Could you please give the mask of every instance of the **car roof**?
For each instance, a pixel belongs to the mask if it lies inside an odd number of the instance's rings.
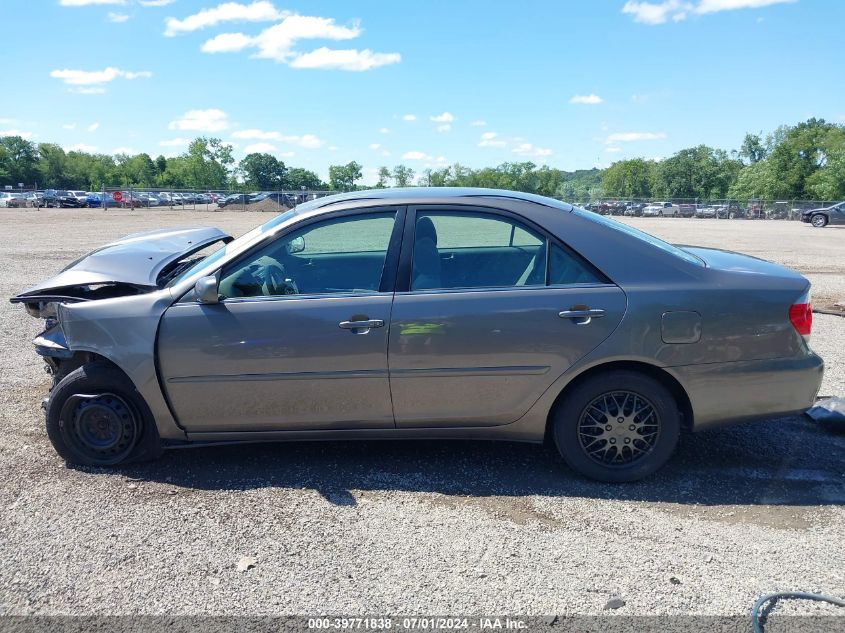
[[[310,211],[331,205],[359,200],[375,200],[415,202],[423,203],[430,200],[438,200],[476,198],[495,198],[529,202],[567,211],[572,211],[572,205],[550,198],[533,194],[507,190],[465,187],[409,187],[399,188],[372,189],[345,193],[314,199],[295,208],[299,212]]]

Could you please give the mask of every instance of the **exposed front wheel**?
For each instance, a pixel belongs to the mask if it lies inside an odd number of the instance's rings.
[[[114,367],[104,363],[90,363],[70,372],[55,385],[48,402],[46,425],[48,435],[58,454],[70,463],[92,466],[111,466],[134,460],[155,457],[160,454],[159,438],[149,410],[130,380]]]
[[[660,382],[644,374],[627,370],[617,370],[593,376],[574,388],[558,406],[553,415],[553,437],[558,450],[569,466],[589,478],[607,482],[625,482],[639,480],[655,472],[669,459],[677,443],[680,430],[680,414],[674,397]]]
[[[826,217],[822,214],[817,214],[812,216],[811,223],[814,227],[818,228],[822,228],[826,226],[828,222]]]

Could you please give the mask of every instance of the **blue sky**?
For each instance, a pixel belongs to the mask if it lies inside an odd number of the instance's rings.
[[[226,2],[215,0],[3,0],[3,36],[0,47],[5,89],[0,105],[0,134],[19,133],[35,141],[107,153],[145,151],[153,155],[182,153],[188,140],[199,135],[216,136],[234,144],[237,158],[250,151],[269,151],[291,165],[308,167],[325,176],[328,165],[356,159],[365,166],[365,181],[374,182],[377,166],[403,163],[417,170],[458,162],[475,167],[525,159],[569,170],[604,165],[628,156],[663,157],[700,142],[727,149],[737,148],[745,131],[764,131],[814,116],[845,123],[845,2],[838,0],[592,0],[450,2],[316,1],[285,4],[277,0]]]

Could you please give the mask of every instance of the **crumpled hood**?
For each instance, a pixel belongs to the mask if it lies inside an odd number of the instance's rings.
[[[219,229],[212,227],[179,228],[159,229],[131,234],[95,250],[71,263],[57,275],[30,288],[13,298],[12,302],[23,301],[29,297],[43,295],[47,293],[62,294],[62,289],[85,285],[117,283],[141,287],[155,287],[158,276],[166,266],[218,240],[231,241],[231,236]]]

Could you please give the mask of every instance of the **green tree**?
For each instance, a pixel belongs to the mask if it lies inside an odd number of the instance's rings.
[[[186,185],[191,188],[204,189],[224,189],[228,181],[228,171],[234,162],[231,145],[224,145],[220,139],[200,137],[193,140],[189,146],[188,152],[181,157],[184,161],[183,171]]]
[[[739,156],[744,159],[750,164],[754,164],[766,158],[768,154],[768,149],[759,134],[753,134],[747,133],[744,138],[742,145],[739,151]]]
[[[303,188],[310,191],[323,190],[327,188],[316,173],[305,169],[296,167],[297,168],[290,168],[287,173],[287,186],[292,190],[299,190]]]
[[[64,186],[67,168],[66,154],[62,148],[56,144],[46,143],[40,143],[38,147],[39,159],[38,163],[39,181],[39,186],[42,185],[47,188],[60,188]]]
[[[810,185],[819,179],[813,176],[826,165],[827,157],[845,148],[845,127],[829,123],[821,119],[813,118],[781,131],[781,136],[771,151],[769,158],[777,183],[775,197],[787,199],[799,199],[811,196]]]
[[[408,187],[411,183],[415,174],[414,170],[404,165],[401,164],[394,167],[392,174],[392,178],[393,178],[397,187]]]
[[[245,184],[249,187],[261,190],[280,190],[286,188],[287,184],[286,178],[287,174],[287,169],[284,163],[268,153],[251,153],[239,162],[239,168],[245,179]]]
[[[379,178],[376,184],[376,188],[384,188],[390,185],[388,183],[391,177],[390,172],[386,166],[383,166],[379,168],[378,174]]]
[[[39,153],[34,143],[28,141],[20,136],[7,136],[0,138],[0,174],[4,174],[3,179],[15,187],[20,181],[31,187],[39,176],[38,164],[39,158]]]
[[[341,191],[349,191],[355,189],[355,181],[360,180],[362,176],[362,166],[354,160],[344,165],[333,165],[329,166],[329,185],[332,190]]]
[[[656,163],[642,158],[618,161],[602,172],[602,185],[607,195],[626,198],[647,198],[652,196],[652,183],[655,177]]]

